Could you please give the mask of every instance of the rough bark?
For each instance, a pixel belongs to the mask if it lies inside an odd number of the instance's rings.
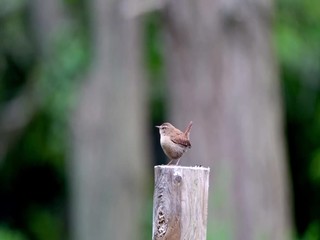
[[[73,130],[74,138],[71,183],[72,181],[72,199],[71,203],[72,211],[71,219],[72,227],[72,239],[78,240],[99,239],[142,239],[141,222],[143,212],[142,207],[145,203],[145,191],[148,151],[146,132],[146,117],[144,84],[140,68],[140,42],[139,23],[137,19],[125,19],[121,13],[121,2],[109,0],[94,0],[89,2],[92,27],[93,45],[93,58],[91,71],[81,88],[78,105],[73,121]]]
[[[267,0],[242,1],[195,1],[184,0],[180,1],[170,1],[164,13],[166,35],[168,44],[167,63],[169,73],[170,105],[173,124],[179,128],[193,119],[194,125],[191,135],[192,149],[181,159],[181,164],[189,165],[200,164],[211,167],[214,185],[213,192],[209,205],[209,235],[214,239],[237,239],[241,240],[270,239],[290,239],[291,225],[286,157],[283,134],[283,126],[281,100],[279,96],[279,83],[271,43],[272,2]]]

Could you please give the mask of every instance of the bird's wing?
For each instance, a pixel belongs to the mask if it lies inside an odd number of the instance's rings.
[[[191,148],[191,144],[190,142],[183,133],[182,134],[178,134],[172,137],[171,136],[171,141],[177,144],[182,145],[182,146]]]

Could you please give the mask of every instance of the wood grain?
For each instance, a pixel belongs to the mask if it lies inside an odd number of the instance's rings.
[[[190,167],[165,165],[163,166],[155,166],[155,184],[154,197],[153,220],[153,240],[206,240],[207,215],[208,199],[209,177],[210,168],[200,167]]]

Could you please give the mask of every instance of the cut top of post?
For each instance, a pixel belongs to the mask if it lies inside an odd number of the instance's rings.
[[[209,167],[199,166],[182,166],[178,165],[180,166],[174,165],[158,165],[154,166],[155,169],[160,168],[168,168],[181,169],[179,168],[184,169],[196,170],[200,170],[209,171],[210,173],[210,169]]]

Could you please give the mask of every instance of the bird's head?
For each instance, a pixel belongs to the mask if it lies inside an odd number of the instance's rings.
[[[163,123],[163,124],[159,126],[155,126],[160,129],[159,130],[160,135],[167,135],[174,129],[173,125],[172,125],[169,123]]]

